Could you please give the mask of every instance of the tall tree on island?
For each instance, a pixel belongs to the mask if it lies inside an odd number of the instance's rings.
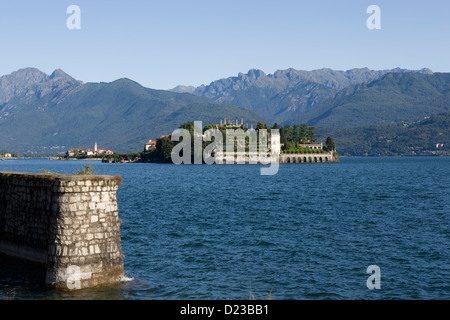
[[[294,125],[293,128],[292,138],[294,143],[300,143],[300,126],[298,125]]]
[[[272,129],[276,129],[280,130],[281,127],[277,124],[279,123],[275,123],[272,128]]]
[[[317,142],[317,138],[315,134],[315,127],[308,127],[308,131],[307,135],[309,140],[309,143],[313,143]]]
[[[263,122],[258,122],[256,128],[256,130],[265,129],[267,129],[267,125],[262,123]]]
[[[303,144],[308,142],[308,126],[305,124],[301,124],[299,130],[300,143],[304,143]]]
[[[329,151],[335,151],[335,144],[333,138],[329,136],[328,138],[327,136],[326,142],[326,146]]]

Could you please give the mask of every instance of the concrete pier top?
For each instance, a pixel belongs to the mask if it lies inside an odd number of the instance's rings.
[[[122,177],[117,175],[113,176],[107,175],[96,175],[70,174],[48,173],[34,173],[20,172],[0,171],[0,177],[5,177],[9,179],[13,178],[17,178],[21,180],[25,180],[45,181],[49,182],[64,181],[109,181],[114,183],[117,185],[121,185],[122,181]]]

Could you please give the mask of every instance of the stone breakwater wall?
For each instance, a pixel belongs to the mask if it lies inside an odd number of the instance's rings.
[[[31,261],[46,267],[46,286],[50,288],[74,290],[117,283],[124,274],[123,259],[121,248],[120,227],[121,221],[118,216],[118,210],[116,193],[122,181],[121,176],[104,176],[18,173],[10,172],[0,172],[0,253]]]

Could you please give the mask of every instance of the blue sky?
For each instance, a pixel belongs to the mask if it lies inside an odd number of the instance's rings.
[[[301,1],[297,0],[232,0],[222,1],[210,0],[172,1],[132,0],[125,1],[103,0],[0,0],[0,76],[25,67],[35,67],[47,73],[59,68],[83,82],[107,82],[126,77],[136,81],[147,87],[159,89],[169,89],[179,84],[196,86],[256,68],[268,73],[287,68],[310,70],[326,67],[341,70],[364,67],[372,69],[388,69],[398,67],[412,69],[427,67],[436,72],[450,72],[450,1],[384,0]],[[381,30],[370,30],[366,27],[367,7],[374,4],[381,8]],[[70,30],[66,27],[67,7],[73,4],[81,8],[81,30]]]

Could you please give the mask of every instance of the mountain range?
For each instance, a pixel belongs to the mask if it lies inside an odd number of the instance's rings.
[[[142,151],[146,142],[151,139],[155,140],[160,135],[169,134],[184,122],[199,120],[209,123],[218,123],[220,119],[243,119],[254,124],[265,119],[253,112],[235,106],[217,103],[207,98],[161,90],[155,90],[146,88],[131,80],[124,78],[108,83],[83,83],[74,79],[59,69],[48,75],[34,68],[26,68],[0,78],[0,149],[23,153],[58,153],[76,147],[92,149],[95,141],[101,147],[120,152]]]
[[[76,147],[92,148],[95,140],[100,147],[120,152],[140,151],[146,141],[171,132],[183,122],[201,120],[205,124],[218,123],[220,119],[243,119],[246,123],[255,124],[259,121],[269,124],[291,125],[304,123],[317,127],[319,133],[334,132],[338,136],[336,144],[346,151],[348,140],[343,139],[342,130],[354,128],[353,134],[361,134],[371,126],[378,125],[377,130],[397,124],[412,123],[450,111],[450,73],[434,73],[430,69],[410,70],[397,68],[388,70],[371,70],[364,68],[342,71],[327,69],[308,71],[290,69],[277,71],[273,74],[266,74],[260,70],[253,69],[244,74],[214,81],[208,85],[194,87],[181,85],[171,90],[156,90],[143,87],[138,83],[126,78],[107,83],[84,83],[73,78],[59,69],[48,75],[34,68],[25,68],[4,76],[0,77],[0,149],[23,153],[58,153]],[[352,150],[358,148],[352,140]]]
[[[271,122],[281,123],[300,118],[305,122],[315,119],[314,125],[321,125],[316,118],[325,113],[330,109],[336,107],[336,98],[340,98],[344,94],[352,90],[364,89],[360,86],[382,79],[387,75],[397,75],[400,81],[415,75],[426,75],[433,76],[433,72],[425,68],[420,70],[394,69],[377,71],[364,68],[341,71],[326,68],[309,71],[291,69],[277,71],[273,74],[266,75],[263,71],[252,69],[247,74],[239,73],[237,77],[231,77],[215,81],[207,86],[203,85],[196,88],[187,86],[179,86],[171,90],[175,92],[187,92],[199,96],[207,97],[219,103],[229,103],[259,113]],[[377,108],[376,104],[371,103],[367,108]],[[338,126],[345,126],[349,123],[339,123]],[[392,81],[389,85],[397,86]],[[329,126],[326,121],[324,125]],[[341,92],[344,88],[347,91]]]

